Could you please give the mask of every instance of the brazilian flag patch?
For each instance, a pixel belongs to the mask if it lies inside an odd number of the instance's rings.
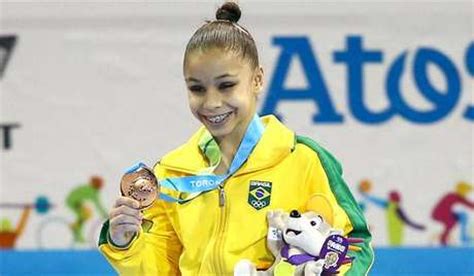
[[[252,180],[250,181],[249,190],[248,203],[257,210],[259,210],[266,207],[270,205],[271,193],[272,183],[267,181],[260,181]]]

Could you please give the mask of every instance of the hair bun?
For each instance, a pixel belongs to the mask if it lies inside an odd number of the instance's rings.
[[[232,2],[226,2],[217,10],[216,15],[216,19],[219,20],[226,20],[230,21],[234,23],[237,23],[241,16],[241,11],[239,7],[236,3]]]

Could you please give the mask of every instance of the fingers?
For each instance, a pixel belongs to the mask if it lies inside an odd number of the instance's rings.
[[[267,218],[274,218],[278,216],[280,216],[284,213],[282,209],[274,209],[276,210],[271,210],[267,212]]]
[[[121,231],[124,233],[136,233],[140,232],[140,226],[139,226],[135,224],[122,224],[119,226]]]
[[[135,208],[135,209],[139,208],[140,205],[138,201],[128,197],[120,196],[115,202],[114,207],[118,207],[123,205],[127,206],[131,208]]]
[[[125,205],[121,205],[121,206],[113,208],[109,213],[109,218],[111,219],[116,217],[120,215],[124,215],[134,217],[139,220],[143,219],[143,215],[140,210],[136,209],[130,207]]]
[[[311,261],[305,264],[304,273],[305,276],[309,275],[313,275],[316,276],[321,275],[321,274],[323,270],[324,260],[320,260],[316,261]]]
[[[112,209],[109,213],[109,233],[110,237],[114,244],[121,246],[129,243],[133,237],[135,233],[140,232],[141,225],[142,223],[143,215],[139,209],[139,202],[131,198],[120,196],[115,202]]]
[[[141,219],[137,219],[137,218],[133,216],[123,215],[125,214],[121,214],[117,216],[110,219],[110,226],[112,227],[126,224],[137,225],[137,226],[141,225]]]
[[[274,216],[274,212],[275,211],[271,210],[267,212],[267,219],[272,219]]]
[[[124,229],[132,227],[138,229],[142,222],[143,216],[140,210],[137,209],[138,205],[139,205],[137,201],[130,198],[125,197],[121,196],[116,200],[112,209],[109,213],[109,219],[110,227],[112,231],[118,231],[122,233],[128,230]]]

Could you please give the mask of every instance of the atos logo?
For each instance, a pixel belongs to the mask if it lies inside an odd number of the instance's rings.
[[[335,50],[332,55],[334,63],[345,66],[349,109],[353,116],[359,121],[366,124],[380,124],[390,120],[393,116],[398,115],[413,123],[424,124],[434,123],[444,118],[453,111],[458,104],[463,89],[460,70],[465,70],[470,76],[474,76],[474,42],[470,43],[466,49],[463,57],[464,63],[460,68],[444,53],[438,49],[427,47],[419,47],[414,53],[410,53],[413,57],[413,62],[407,62],[407,51],[400,53],[388,66],[384,81],[385,91],[389,104],[383,110],[375,111],[369,109],[365,100],[364,81],[371,81],[364,78],[364,66],[368,64],[381,64],[385,56],[381,50],[364,48],[362,36],[347,36],[345,49]],[[344,122],[344,117],[334,106],[324,79],[323,72],[314,53],[308,37],[275,37],[272,43],[281,49],[266,97],[264,100],[260,114],[276,114],[279,118],[284,119],[276,111],[278,103],[282,101],[312,101],[318,106],[318,112],[313,115],[312,121],[316,123],[340,123]],[[306,89],[290,89],[284,87],[284,83],[289,73],[291,58],[298,58],[301,62],[308,85]],[[423,98],[431,104],[431,108],[421,110],[411,105],[403,96],[402,80],[408,76],[412,77],[417,90]],[[428,66],[435,66],[444,78],[445,84],[443,90],[436,86],[428,73]],[[474,105],[466,102],[462,117],[468,121],[474,121]]]

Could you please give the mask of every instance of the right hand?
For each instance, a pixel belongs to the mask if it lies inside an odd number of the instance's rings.
[[[116,200],[112,209],[109,213],[109,233],[111,241],[115,244],[119,246],[124,246],[128,244],[134,236],[135,234],[139,232],[142,223],[143,215],[139,209],[139,202],[131,198],[121,196]]]
[[[267,220],[269,227],[273,227],[279,229],[279,230],[283,230],[285,227],[285,222],[288,216],[284,211],[280,209],[275,209],[277,210],[271,210],[267,212]]]

